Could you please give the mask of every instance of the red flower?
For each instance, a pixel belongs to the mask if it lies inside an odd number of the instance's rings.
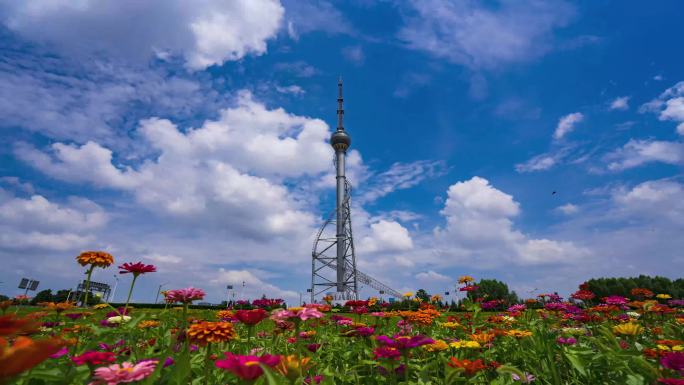
[[[152,272],[156,272],[156,267],[153,265],[147,265],[140,262],[137,263],[125,263],[118,268],[122,269],[119,274],[133,273],[135,277],[136,276],[143,274]]]
[[[657,382],[667,385],[684,385],[684,379],[666,378],[661,378],[657,380],[659,381]]]
[[[112,363],[116,361],[116,357],[114,353],[110,352],[89,351],[74,357],[73,356],[72,361],[78,366],[86,364],[93,365],[100,365]]]
[[[238,320],[244,324],[251,326],[256,325],[264,319],[268,317],[268,313],[263,309],[259,308],[260,309],[246,310],[240,310],[236,311],[235,316]]]

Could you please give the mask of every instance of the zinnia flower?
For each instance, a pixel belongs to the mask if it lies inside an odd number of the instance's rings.
[[[86,364],[93,365],[98,365],[114,363],[116,361],[116,357],[114,353],[110,352],[88,351],[80,355],[72,357],[72,361],[78,366]]]
[[[277,366],[281,359],[280,356],[267,354],[260,356],[248,355],[244,356],[231,353],[225,353],[225,359],[217,360],[214,362],[216,367],[230,371],[236,376],[241,379],[251,381],[255,380],[263,374],[263,371],[259,364],[262,364],[271,367]]]
[[[115,385],[121,383],[129,383],[139,381],[149,376],[154,372],[157,362],[156,360],[147,360],[134,364],[129,362],[125,362],[121,364],[115,364],[105,367],[96,368],[93,377],[95,380],[88,385],[100,385],[98,384]]]
[[[122,315],[120,316],[116,316],[110,317],[105,321],[110,324],[116,324],[125,323],[131,320],[131,317],[126,315]]]
[[[401,353],[398,349],[391,347],[386,346],[382,346],[374,349],[373,353],[376,360],[377,359],[388,359],[397,360],[401,357]]]
[[[481,359],[479,359],[472,361],[466,359],[462,360],[458,360],[456,357],[451,357],[448,363],[449,366],[455,368],[463,368],[466,375],[471,376],[482,370],[486,369],[485,365]]]
[[[113,255],[102,251],[85,251],[75,258],[80,265],[85,266],[90,265],[100,267],[107,267],[114,263]]]
[[[393,338],[383,335],[375,337],[377,341],[382,345],[398,349],[401,351],[409,349],[428,344],[431,344],[435,341],[425,336],[419,335],[408,337],[410,336],[395,335]]]
[[[147,265],[140,262],[135,263],[125,263],[119,266],[120,269],[123,269],[118,273],[122,274],[126,274],[131,273],[136,276],[143,274],[152,272],[156,272],[156,267],[153,265]]]
[[[468,275],[465,275],[458,278],[458,283],[461,284],[466,284],[474,281],[474,279],[473,277]]]
[[[244,324],[251,326],[255,325],[259,323],[264,319],[268,317],[268,313],[263,309],[259,308],[260,309],[246,310],[239,310],[235,313],[235,317]]]
[[[11,346],[6,339],[0,337],[0,379],[8,378],[30,369],[48,358],[59,351],[64,344],[64,341],[57,339],[51,339],[35,340],[22,336],[18,336]]]
[[[311,357],[303,357],[301,358],[295,355],[290,355],[282,357],[280,361],[275,368],[279,373],[286,377],[291,381],[293,381],[300,377],[304,376],[308,371],[311,366],[310,363]]]
[[[203,321],[203,322],[192,324],[187,331],[188,338],[194,343],[205,345],[209,343],[223,342],[235,339],[237,336],[232,324],[229,322],[215,322]]]
[[[661,358],[660,362],[663,367],[670,369],[679,373],[680,375],[684,375],[684,352],[669,352],[664,354]]]
[[[204,298],[205,292],[201,289],[191,287],[189,288],[180,289],[174,290],[169,290],[165,292],[165,299],[167,303],[175,303],[179,302],[184,304],[188,304],[195,300],[200,300]]]
[[[635,323],[629,322],[627,323],[621,324],[613,327],[613,331],[615,334],[626,335],[630,335],[634,336],[643,332],[643,327]]]

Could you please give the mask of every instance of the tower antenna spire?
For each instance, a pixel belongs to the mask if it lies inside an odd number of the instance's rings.
[[[341,76],[340,76],[338,80],[338,100],[337,98],[338,104],[337,115],[338,119],[337,130],[340,131],[344,131],[343,116],[344,118],[343,97],[343,84]]]

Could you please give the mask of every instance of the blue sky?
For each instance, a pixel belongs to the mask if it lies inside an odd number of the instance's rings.
[[[254,1],[106,1],[56,2],[0,2],[0,238],[0,292],[16,295],[15,280],[30,275],[52,289],[74,286],[84,273],[72,259],[83,249],[109,250],[120,263],[140,260],[157,265],[160,272],[144,277],[134,295],[135,300],[151,301],[161,283],[167,288],[193,285],[206,289],[212,302],[225,297],[225,285],[246,282],[241,297],[278,296],[293,300],[309,285],[311,242],[333,200],[332,150],[326,141],[335,125],[336,80],[342,75],[345,87],[345,124],[352,138],[348,172],[354,188],[353,221],[360,268],[399,290],[444,291],[462,274],[505,280],[523,296],[554,290],[565,294],[587,278],[611,275],[659,274],[675,278],[684,266],[684,178],[684,53],[681,49],[681,2],[547,1]],[[114,284],[115,268],[96,272],[95,279]]]

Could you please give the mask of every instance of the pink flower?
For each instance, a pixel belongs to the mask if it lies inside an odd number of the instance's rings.
[[[179,302],[184,304],[188,304],[195,300],[200,300],[204,298],[205,292],[201,289],[191,287],[189,288],[165,291],[165,299],[167,303],[174,303]]]
[[[298,318],[304,321],[311,318],[319,318],[323,317],[323,313],[314,308],[305,308],[296,311],[281,309],[277,310],[273,312],[270,318],[275,321],[284,321],[293,318]]]
[[[684,375],[684,352],[668,352],[662,356],[660,362],[663,367],[670,369],[677,372],[681,375]]]
[[[401,352],[397,348],[386,346],[382,346],[374,349],[374,352],[373,352],[375,359],[387,359],[398,360],[401,356]]]
[[[241,355],[237,355],[230,353],[225,353],[225,359],[217,360],[214,362],[216,367],[227,370],[231,372],[240,379],[250,381],[256,379],[262,375],[263,371],[259,364],[263,364],[272,368],[280,362],[280,356],[267,354],[260,356],[249,355],[245,356]]]
[[[65,347],[63,347],[55,353],[51,355],[50,354],[50,358],[59,358],[67,354],[68,353],[68,349]]]
[[[86,364],[94,365],[110,364],[116,362],[116,357],[114,353],[110,352],[88,351],[80,355],[72,357],[72,361],[78,366]]]
[[[296,313],[289,310],[283,309],[278,309],[273,312],[270,318],[275,321],[285,321],[296,316]]]
[[[89,384],[91,385],[97,385],[101,384],[110,385],[116,385],[122,383],[129,383],[142,380],[154,372],[157,362],[156,360],[150,360],[141,362],[135,365],[129,362],[125,362],[121,364],[114,364],[107,367],[101,367],[96,369],[94,373],[94,381]]]
[[[305,308],[303,309],[297,313],[297,315],[300,319],[304,321],[311,318],[321,318],[325,315],[316,309],[312,308]]]

